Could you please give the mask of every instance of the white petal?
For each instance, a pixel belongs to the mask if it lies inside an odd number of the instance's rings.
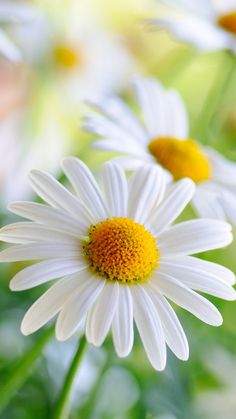
[[[187,286],[197,291],[204,292],[217,297],[222,298],[226,300],[236,300],[236,293],[234,289],[227,284],[227,283],[211,273],[189,266],[181,265],[179,262],[175,263],[171,261],[167,262],[163,260],[158,268],[158,272],[170,275],[177,279],[182,283]]]
[[[151,287],[146,287],[147,292],[148,290],[149,295],[153,302],[160,317],[165,337],[166,343],[179,359],[183,360],[187,360],[189,356],[189,348],[187,339],[183,329],[175,312],[171,306],[163,296],[155,290],[151,289]]]
[[[119,293],[119,287],[118,283],[114,281],[113,283],[106,282],[104,287],[97,300],[95,304],[90,311],[88,317],[86,327],[86,334],[88,341],[89,341],[96,346],[100,346],[105,339],[109,331],[113,318],[117,305]]]
[[[226,215],[232,223],[232,224],[236,225],[236,194],[230,193],[232,192],[224,191],[222,187],[222,191],[221,196],[219,199],[223,209]]]
[[[184,139],[188,137],[189,130],[188,121],[188,117],[185,106],[181,97],[178,92],[173,90],[168,90],[170,91],[166,91],[165,100],[166,98],[166,118],[168,122],[169,127],[166,127],[166,133],[173,136],[177,138]]]
[[[16,274],[12,279],[10,283],[10,290],[16,291],[25,290],[37,286],[46,282],[63,276],[70,275],[83,270],[86,269],[86,265],[84,261],[78,260],[78,258],[69,259],[65,259],[55,259],[47,261],[43,261],[28,267],[27,267]]]
[[[175,258],[172,257],[168,258],[163,258],[162,261],[165,262],[175,263],[176,265],[180,265],[189,266],[190,268],[198,270],[207,272],[221,279],[230,285],[236,284],[235,283],[235,275],[232,271],[221,265],[211,262],[194,257],[190,256],[183,256]]]
[[[20,245],[12,246],[0,252],[0,262],[13,262],[26,260],[43,259],[57,258],[62,257],[66,258],[67,257],[76,258],[76,257],[80,251],[78,243],[74,242],[68,243],[49,242],[45,242],[41,241],[43,242]]]
[[[141,338],[147,355],[149,360],[154,368],[160,371],[164,369],[166,364],[166,348],[163,330],[160,319],[156,310],[150,298],[144,288],[138,285],[130,287],[133,298],[134,310],[134,318]]]
[[[93,147],[97,150],[102,150],[131,155],[138,158],[145,158],[149,156],[146,146],[144,147],[140,146],[138,142],[132,142],[129,138],[122,136],[122,142],[119,138],[119,140],[115,140],[112,138],[108,137],[103,137],[102,139],[94,141],[93,143]]]
[[[16,45],[12,42],[11,41],[7,35],[1,30],[0,31],[0,53],[8,59],[13,62],[18,62],[22,60],[21,54],[19,50]]]
[[[215,150],[209,147],[205,147],[205,151],[211,164],[212,170],[212,175],[213,181],[219,184],[224,185],[230,185],[235,186],[236,184],[236,163],[227,159],[225,157]]]
[[[103,167],[103,179],[105,190],[105,194],[107,202],[107,205],[109,209],[111,216],[124,217],[128,216],[127,215],[128,188],[127,182],[124,171],[121,167],[114,163],[108,162]]]
[[[152,20],[152,23],[157,25],[160,28],[166,28],[175,35],[179,39],[192,44],[196,47],[204,51],[212,51],[225,48],[230,47],[230,37],[228,33],[215,24],[210,21],[198,17],[192,16],[187,15],[187,16],[182,15],[177,17],[167,17],[155,19]]]
[[[164,106],[164,97],[165,93],[163,88],[161,84],[157,80],[150,78],[137,78],[134,83],[136,94],[143,116],[147,130],[149,135],[150,141],[161,135],[165,135],[166,122],[166,118]]]
[[[67,339],[73,335],[79,326],[84,316],[87,312],[90,307],[95,301],[105,285],[105,281],[101,279],[94,276],[87,278],[86,282],[83,282],[68,299],[58,317],[56,325],[56,336],[58,340],[63,341]]]
[[[162,293],[168,298],[178,305],[187,310],[193,314],[201,320],[206,323],[214,326],[218,326],[222,324],[222,316],[214,305],[205,298],[188,288],[173,277],[169,275],[157,272],[157,275],[155,276],[155,280],[150,281],[150,286],[154,286],[158,291]]]
[[[154,160],[151,155],[146,158],[146,156],[143,156],[143,159],[138,158],[130,156],[129,157],[123,156],[125,157],[117,157],[112,159],[113,162],[119,164],[124,170],[129,171],[133,171],[141,167],[146,163],[152,163],[156,164]]]
[[[198,220],[186,221],[169,228],[158,236],[158,244],[160,252],[163,256],[172,254],[176,256],[196,253],[219,248],[226,246],[232,242],[231,226],[225,222],[211,219],[200,219]]]
[[[44,200],[50,205],[54,207],[70,213],[77,219],[77,218],[82,221],[86,224],[91,224],[93,221],[93,219],[87,208],[71,193],[62,185],[49,174],[38,170],[31,170],[29,178],[30,176],[31,183],[36,193]]]
[[[116,121],[122,128],[127,130],[131,134],[141,142],[146,143],[147,139],[147,135],[136,116],[132,111],[129,106],[126,105],[124,101],[123,101],[117,97],[107,97],[102,99],[99,103],[91,103],[92,106],[96,108],[100,111],[104,113],[109,117]]]
[[[129,180],[129,193],[128,212],[128,216],[136,221],[140,223],[145,223],[146,220],[148,220],[150,213],[157,201],[157,200],[161,199],[159,195],[163,196],[165,183],[163,172],[158,166],[146,165],[141,168],[134,172],[134,173]]]
[[[133,306],[132,297],[128,286],[122,285],[119,288],[119,295],[117,307],[113,320],[112,325],[113,340],[116,352],[119,357],[124,357],[128,355],[132,349],[134,336],[133,327]]]
[[[102,115],[96,113],[92,113],[87,117],[85,118],[85,122],[82,127],[87,131],[91,132],[102,137],[113,140],[118,143],[124,141],[124,137],[128,143],[135,145],[139,148],[140,143],[136,139],[136,137],[130,130],[123,126],[123,124],[118,122],[114,120],[109,119]]]
[[[9,210],[15,214],[24,217],[41,224],[48,225],[52,228],[66,233],[77,237],[84,234],[88,227],[80,221],[73,218],[68,214],[57,209],[41,204],[30,202],[16,202],[9,205]]]
[[[72,293],[75,291],[78,286],[78,284],[84,280],[77,274],[70,277],[66,277],[62,279],[54,285],[39,298],[30,308],[26,313],[23,319],[21,326],[21,330],[24,335],[28,335],[36,331],[46,324],[50,320],[58,313]]]
[[[225,212],[220,202],[218,194],[215,193],[215,191],[211,191],[209,187],[204,188],[204,184],[202,184],[202,185],[198,187],[192,201],[192,204],[193,208],[200,217],[207,218],[213,218],[222,220],[226,220],[226,217]]]
[[[151,227],[152,231],[157,235],[162,231],[166,229],[181,213],[185,207],[191,199],[195,191],[195,186],[193,182],[189,179],[183,179],[171,186],[171,189],[166,199],[165,197],[151,218],[148,222]]]
[[[65,173],[69,179],[74,188],[96,219],[103,219],[107,218],[108,213],[106,208],[104,202],[102,195],[97,183],[94,178],[92,174],[88,168],[83,162],[78,159],[74,157],[68,157],[63,160],[62,166]]]
[[[31,222],[16,222],[18,223],[11,224],[3,227],[0,231],[0,240],[10,243],[14,243],[25,244],[33,242],[42,241],[71,241],[72,237],[64,233],[54,230],[47,226],[45,226]]]

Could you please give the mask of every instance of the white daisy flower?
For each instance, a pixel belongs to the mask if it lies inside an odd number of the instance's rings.
[[[211,51],[225,49],[229,49],[236,53],[236,0],[231,0],[157,0],[157,4],[166,6],[158,18],[148,21],[155,26],[166,29],[175,35],[180,40],[187,42],[204,51]]]
[[[76,158],[70,157],[63,160],[63,169],[76,192],[77,197],[45,172],[32,171],[30,177],[33,188],[49,205],[29,202],[18,202],[10,204],[10,211],[30,220],[3,227],[0,232],[1,240],[16,244],[0,252],[0,262],[43,259],[38,263],[28,267],[17,273],[10,283],[10,288],[15,291],[26,290],[54,279],[62,277],[32,305],[24,317],[21,327],[23,334],[27,335],[36,331],[58,314],[56,325],[56,335],[59,340],[66,340],[75,333],[82,321],[86,316],[86,339],[96,346],[101,346],[111,328],[117,356],[123,357],[129,354],[133,345],[133,318],[137,327],[150,362],[158,370],[164,369],[166,362],[166,343],[179,359],[186,360],[189,355],[188,342],[178,319],[168,300],[172,301],[210,325],[219,326],[222,322],[222,317],[214,305],[195,291],[204,292],[228,300],[235,300],[235,291],[231,286],[234,282],[234,273],[219,265],[189,256],[190,254],[227,246],[232,240],[231,226],[223,221],[205,219],[184,222],[171,227],[172,222],[179,215],[194,193],[194,183],[189,179],[183,179],[173,186],[164,200],[163,197],[166,185],[162,170],[152,165],[147,165],[137,170],[127,182],[123,169],[116,164],[108,163],[104,166],[102,174],[103,184],[101,190],[86,165]]]
[[[84,129],[103,137],[93,143],[94,148],[106,151],[112,151],[125,155],[114,159],[127,170],[132,170],[146,163],[157,164],[162,167],[170,180],[178,180],[184,177],[190,177],[196,184],[196,192],[192,201],[193,207],[200,216],[223,219],[228,218],[236,225],[236,167],[235,163],[228,161],[213,149],[203,146],[189,138],[188,116],[183,102],[179,94],[173,90],[165,90],[161,83],[151,78],[137,79],[134,85],[138,103],[141,111],[142,123],[123,101],[116,97],[103,98],[100,102],[91,104],[101,113],[91,111],[84,124]]]
[[[25,3],[10,1],[12,2],[6,1],[0,3],[0,25],[4,27],[6,24],[10,26],[17,26],[20,24],[25,24],[30,21],[34,19],[36,15],[34,8]],[[2,55],[11,61],[16,62],[21,61],[21,53],[19,49],[15,43],[11,39],[6,31],[2,28],[0,28],[0,54]]]
[[[83,8],[83,4],[75,0],[70,0],[65,7],[56,12],[51,8],[43,12],[42,8],[40,18],[30,26],[26,28],[20,26],[15,33],[26,60],[40,64],[40,69],[44,69],[51,77],[50,81],[51,87],[55,89],[57,95],[62,96],[62,101],[67,110],[70,105],[76,104],[76,115],[78,111],[78,103],[83,99],[110,93],[112,91],[119,91],[127,85],[128,78],[133,74],[136,68],[135,62],[124,42],[122,36],[106,29],[90,9]],[[37,43],[37,49],[34,48]]]

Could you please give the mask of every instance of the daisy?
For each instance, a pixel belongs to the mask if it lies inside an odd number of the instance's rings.
[[[157,0],[157,4],[166,6],[162,14],[157,19],[150,19],[150,23],[158,27],[166,29],[175,35],[180,40],[187,42],[204,51],[211,51],[225,49],[229,49],[236,53],[236,0]]]
[[[85,120],[84,129],[103,137],[93,143],[94,148],[106,151],[112,151],[125,155],[114,159],[127,170],[132,170],[146,163],[150,163],[161,166],[164,170],[169,180],[178,180],[184,177],[190,177],[196,184],[196,192],[191,203],[195,210],[200,216],[205,217],[225,219],[227,217],[236,225],[236,164],[227,160],[214,150],[208,147],[204,147],[189,137],[188,116],[183,102],[179,94],[173,90],[165,90],[161,83],[151,78],[144,78],[135,80],[134,86],[142,118],[141,122],[127,105],[117,97],[108,97],[97,103],[92,104],[100,113],[92,111]]]
[[[41,261],[18,272],[11,281],[10,288],[15,291],[25,290],[54,279],[61,278],[33,304],[24,317],[21,327],[22,333],[26,335],[33,333],[57,315],[56,334],[58,339],[64,341],[74,334],[85,317],[87,340],[96,346],[101,346],[111,328],[116,353],[121,357],[127,356],[132,349],[134,336],[133,323],[134,319],[148,357],[155,370],[163,370],[166,363],[166,343],[179,359],[187,360],[189,353],[188,344],[184,331],[168,299],[179,305],[209,325],[218,326],[222,323],[222,317],[214,305],[195,291],[204,292],[228,300],[235,300],[235,292],[231,286],[234,282],[234,274],[222,266],[195,258],[191,254],[226,246],[232,241],[231,226],[223,221],[205,219],[184,222],[171,226],[174,219],[179,215],[194,193],[194,183],[189,179],[183,179],[171,187],[167,196],[163,198],[166,185],[162,170],[152,165],[147,165],[135,171],[127,183],[124,170],[114,163],[106,163],[102,173],[102,190],[98,185],[86,165],[74,157],[64,159],[62,166],[75,191],[74,195],[47,173],[34,170],[29,174],[33,188],[48,205],[29,202],[15,202],[10,205],[10,211],[30,220],[16,223],[3,227],[0,232],[1,240],[15,244],[0,252],[0,260],[6,262],[41,259]]]
[[[3,28],[7,24],[10,30],[12,27],[25,24],[34,19],[36,15],[34,8],[25,3],[13,2],[6,1],[0,3],[0,23]],[[15,42],[11,40],[8,34],[4,29],[0,28],[0,54],[2,55],[11,61],[16,62],[21,61],[21,53]]]
[[[49,75],[46,81],[50,84],[50,88],[57,94],[58,100],[62,102],[67,112],[70,106],[76,105],[76,116],[78,112],[78,105],[82,99],[97,95],[106,94],[112,91],[120,91],[127,83],[128,78],[136,67],[133,59],[121,36],[107,30],[89,9],[84,9],[82,4],[76,0],[70,0],[65,7],[55,13],[54,9],[45,10],[41,9],[40,19],[37,20],[37,26],[34,21],[28,28],[20,27],[15,32],[20,46],[27,61],[38,64],[36,71],[43,71]],[[42,77],[43,82],[45,85],[45,77]],[[37,49],[34,48],[37,43]]]

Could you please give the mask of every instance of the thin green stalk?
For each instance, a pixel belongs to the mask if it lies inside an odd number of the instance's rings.
[[[54,419],[68,419],[70,411],[71,393],[77,372],[81,362],[87,346],[87,341],[84,335],[81,339],[78,349],[76,352],[64,382],[60,393],[58,399],[55,412],[53,416]]]
[[[228,62],[226,65],[225,59],[225,55],[223,58],[223,68],[221,63],[220,65],[217,76],[203,105],[202,110],[199,116],[198,120],[200,121],[198,124],[198,130],[197,127],[194,131],[198,133],[198,137],[205,143],[209,142],[209,136],[212,135],[213,130],[213,126],[222,104],[225,93],[227,90],[233,73],[235,69],[235,61],[232,56],[228,55],[227,54]]]
[[[34,367],[37,360],[41,354],[43,349],[50,339],[53,333],[54,327],[51,327],[40,337],[36,343],[21,359],[19,364],[9,375],[0,389],[0,412],[5,408],[15,394],[23,385],[32,371],[33,367]]]

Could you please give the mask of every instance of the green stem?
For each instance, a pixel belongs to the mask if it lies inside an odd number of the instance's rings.
[[[77,372],[81,362],[87,346],[87,341],[84,335],[81,340],[77,351],[76,352],[64,382],[63,386],[59,395],[57,404],[56,409],[54,415],[54,419],[66,419],[69,417],[70,409],[71,393]]]
[[[32,369],[39,356],[41,355],[43,349],[52,336],[54,330],[54,326],[46,331],[38,340],[32,349],[31,349],[20,359],[20,363],[12,372],[5,381],[3,386],[0,389],[0,412],[5,408],[10,401],[14,395],[22,386],[32,371]]]
[[[229,61],[226,65],[225,60],[225,54],[223,58],[223,64],[224,68],[222,72],[222,63],[220,64],[217,76],[203,105],[202,110],[198,118],[199,123],[198,124],[199,129],[195,128],[194,132],[198,132],[197,133],[202,142],[207,143],[209,142],[209,136],[213,137],[213,126],[216,120],[226,91],[229,85],[235,66],[235,62],[229,54],[227,57]],[[214,126],[214,132],[216,131]]]

